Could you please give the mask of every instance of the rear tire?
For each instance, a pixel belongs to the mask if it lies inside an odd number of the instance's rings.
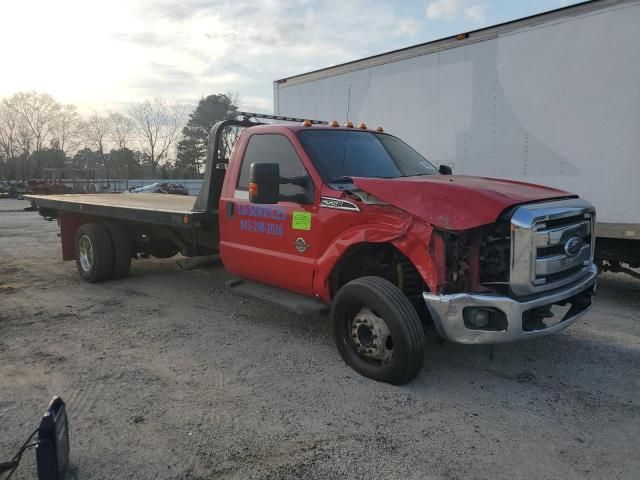
[[[86,281],[92,283],[100,282],[109,278],[112,272],[113,266],[113,250],[111,238],[107,229],[103,224],[84,224],[80,226],[76,234],[76,263],[77,269],[81,277]]]
[[[127,230],[124,226],[116,223],[107,223],[106,227],[110,235],[113,247],[113,254],[114,258],[113,263],[113,269],[111,275],[111,279],[120,279],[126,277],[129,273],[131,265],[132,253],[132,243]]]
[[[424,362],[425,339],[421,322],[413,306],[400,289],[387,280],[379,277],[362,277],[347,283],[336,294],[331,312],[335,339],[338,350],[344,361],[355,370],[366,377],[396,385],[400,385],[412,381],[419,373]]]

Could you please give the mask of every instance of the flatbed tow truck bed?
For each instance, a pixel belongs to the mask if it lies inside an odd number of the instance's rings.
[[[186,196],[155,193],[104,193],[100,194],[74,194],[52,195],[25,195],[26,199],[36,203],[43,216],[57,217],[59,213],[68,213],[125,220],[177,227],[188,228],[201,225],[206,213],[192,211],[196,198],[192,196]]]

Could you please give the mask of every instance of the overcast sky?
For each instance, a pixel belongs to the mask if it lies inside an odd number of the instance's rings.
[[[0,21],[1,68],[0,73],[0,98],[21,90],[34,90],[51,93],[59,101],[77,104],[83,111],[119,108],[130,102],[156,96],[193,105],[202,95],[232,91],[240,93],[242,108],[272,111],[272,84],[273,80],[557,8],[579,2],[570,0],[414,0],[391,2],[373,0],[46,0],[3,0]]]

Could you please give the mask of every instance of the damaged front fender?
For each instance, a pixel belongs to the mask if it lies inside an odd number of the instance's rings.
[[[404,215],[402,216],[386,217],[384,223],[371,223],[356,225],[345,230],[333,240],[316,262],[314,274],[314,291],[319,298],[327,302],[331,301],[330,277],[335,266],[350,248],[361,244],[380,243],[387,243],[392,245],[412,262],[431,292],[438,291],[439,286],[444,280],[439,273],[442,269],[432,258],[431,239],[433,228],[413,216]]]

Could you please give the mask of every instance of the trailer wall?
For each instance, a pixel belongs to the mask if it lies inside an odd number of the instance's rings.
[[[276,114],[344,121],[365,121],[370,126],[383,126],[385,130],[402,138],[436,164],[449,164],[456,173],[516,179],[549,185],[577,193],[595,203],[600,222],[622,225],[623,235],[640,238],[640,50],[640,2],[602,0],[472,33],[464,40],[448,39],[274,82],[274,108]]]

